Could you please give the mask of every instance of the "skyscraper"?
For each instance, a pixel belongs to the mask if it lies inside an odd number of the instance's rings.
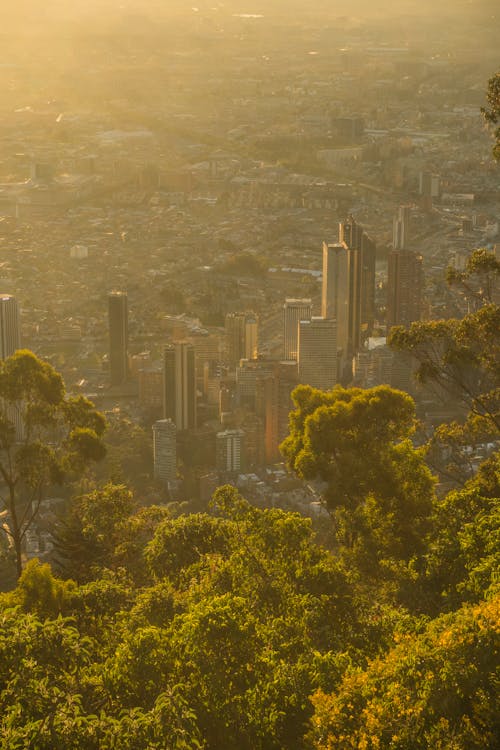
[[[347,220],[339,224],[339,243],[323,243],[322,318],[335,319],[337,323],[337,344],[340,356],[340,373],[351,366],[352,356],[360,349],[362,342],[370,336],[373,330],[375,302],[375,267],[376,245],[351,215]]]
[[[387,330],[396,325],[408,326],[413,322],[420,319],[423,282],[422,257],[414,252],[406,250],[394,250],[389,254],[388,265],[387,321]]]
[[[108,296],[109,340],[109,353],[110,377],[112,385],[120,385],[127,381],[128,375],[128,301],[126,292],[120,291],[111,291]]]
[[[176,476],[176,427],[170,418],[156,421],[153,425],[154,476],[166,484],[175,480]]]
[[[217,433],[216,438],[216,465],[218,470],[224,472],[238,472],[242,470],[243,466],[243,450],[244,432],[238,428],[234,430],[228,430]]]
[[[346,355],[349,345],[349,323],[351,303],[350,296],[349,265],[349,255],[347,245],[343,242],[329,244],[324,241],[323,246],[323,269],[321,314],[324,319],[334,319],[336,323],[336,336],[337,346],[343,356]]]
[[[20,348],[20,328],[19,309],[17,301],[14,296],[7,294],[0,294],[0,359],[5,359],[11,355]]]
[[[283,308],[283,352],[284,360],[297,360],[298,352],[298,325],[300,320],[310,320],[312,316],[312,303],[311,299],[296,299],[286,298]]]
[[[172,420],[176,426],[177,430],[184,430],[196,427],[196,378],[195,353],[193,345],[185,342],[166,346],[164,354],[164,417]]]
[[[240,359],[247,359],[251,360],[257,358],[258,342],[258,317],[252,312],[236,312],[227,314],[225,320],[226,344],[226,354],[228,362],[232,364],[237,364]]]
[[[393,218],[393,248],[396,250],[406,249],[408,246],[410,235],[411,205],[403,205],[399,207],[397,215]]]
[[[349,297],[349,354],[351,355],[358,351],[362,342],[368,338],[373,332],[375,304],[375,275],[376,245],[360,225],[350,215],[345,221],[339,223],[339,242],[344,242],[348,249]]]
[[[299,382],[324,390],[331,389],[337,382],[337,324],[335,320],[316,317],[312,317],[310,321],[299,321],[298,369]]]
[[[4,359],[10,356],[20,348],[20,328],[19,309],[17,301],[14,296],[7,294],[0,294],[0,359]],[[4,402],[1,402],[2,407],[5,406],[5,415],[12,423],[15,429],[16,439],[19,441],[25,437],[24,420],[22,415],[23,409],[21,404],[4,405]]]

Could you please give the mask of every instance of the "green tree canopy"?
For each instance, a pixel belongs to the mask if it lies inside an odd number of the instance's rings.
[[[482,114],[487,122],[496,125],[500,122],[500,72],[497,72],[488,80],[487,97],[488,106],[481,109]],[[495,144],[493,150],[494,159],[500,160],[500,125],[494,131]]]
[[[363,575],[401,576],[400,563],[406,564],[422,550],[431,512],[433,495],[433,479],[425,463],[422,451],[415,449],[409,439],[414,427],[415,411],[413,400],[407,394],[384,386],[368,389],[338,387],[328,392],[322,392],[309,386],[300,386],[291,394],[296,408],[290,415],[290,433],[281,447],[290,467],[304,478],[321,478],[326,482],[325,501],[333,516],[338,538],[342,547],[363,571]]]
[[[23,545],[27,533],[37,519],[46,490],[52,485],[60,484],[68,477],[78,475],[90,462],[102,460],[105,450],[102,441],[105,424],[104,418],[87,399],[67,397],[61,376],[47,363],[39,359],[29,350],[20,350],[0,363],[0,473],[5,489],[2,499],[8,512],[8,521],[3,527],[14,547],[18,576],[22,571]]]
[[[404,750],[426,750],[431,747],[443,750],[494,750],[500,743],[500,724],[498,718],[498,672],[500,668],[498,644],[498,626],[500,619],[500,599],[498,595],[475,607],[463,609],[434,621],[420,634],[400,634],[398,643],[387,655],[373,661],[366,670],[348,670],[338,690],[329,695],[319,692],[313,698],[315,709],[310,736],[311,747],[317,750],[345,750],[353,748]]]

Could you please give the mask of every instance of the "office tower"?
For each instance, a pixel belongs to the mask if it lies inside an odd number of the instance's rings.
[[[166,484],[176,479],[176,427],[170,418],[156,421],[153,425],[153,443],[154,465],[154,477]]]
[[[126,382],[128,375],[128,304],[127,293],[120,291],[114,291],[108,294],[109,345],[109,360],[111,385],[120,385]]]
[[[228,361],[232,364],[237,364],[240,359],[247,359],[251,360],[257,358],[258,338],[258,318],[254,313],[250,312],[227,313],[225,320],[226,344],[226,356]]]
[[[418,255],[414,252],[406,250],[394,250],[389,254],[388,263],[387,321],[387,332],[392,326],[399,325],[408,326],[413,322],[420,319],[421,301],[423,286],[422,256]]]
[[[256,385],[258,379],[271,373],[272,369],[272,362],[267,360],[250,360],[242,359],[236,369],[236,382],[238,402],[239,406],[245,406],[251,410],[255,410],[256,390]]]
[[[344,242],[348,249],[349,303],[349,341],[348,354],[352,356],[360,347],[361,343],[367,339],[373,332],[375,304],[375,276],[376,244],[353,218],[349,216],[345,221],[339,223],[339,243]]]
[[[376,245],[357,222],[350,216],[346,221],[339,223],[339,243],[323,243],[322,318],[335,319],[337,323],[337,344],[340,357],[339,370],[342,374],[346,368],[350,369],[353,356],[373,331],[375,303],[375,267]]]
[[[438,197],[440,193],[440,176],[427,171],[423,171],[419,173],[419,194],[426,197],[433,198]]]
[[[300,321],[299,326],[298,370],[299,382],[324,390],[331,389],[337,382],[337,324],[335,320],[315,317],[308,321]]]
[[[240,426],[244,434],[244,470],[250,470],[265,465],[264,424],[262,418],[253,413],[248,413],[244,419]]]
[[[323,268],[321,313],[323,318],[336,320],[336,327],[337,346],[344,356],[347,351],[349,338],[349,316],[350,310],[348,249],[345,243],[337,243],[329,244],[323,242]]]
[[[164,354],[164,396],[163,403],[164,409],[163,413],[165,418],[170,418],[176,426],[177,430],[184,430],[196,427],[196,373],[194,348],[191,344],[184,342],[166,346]]]
[[[218,471],[225,472],[240,472],[243,467],[243,452],[244,434],[242,430],[237,429],[235,430],[227,430],[217,433],[216,438],[216,466]]]
[[[5,359],[11,355],[20,348],[20,320],[18,303],[14,296],[7,294],[0,294],[0,359]]]
[[[0,294],[0,359],[4,359],[15,353],[20,347],[20,320],[18,303],[14,296],[7,294]],[[5,412],[4,416],[14,425],[15,430],[16,440],[21,441],[25,436],[25,424],[23,416],[23,405],[19,403],[5,406]],[[1,407],[4,402],[0,402]]]
[[[397,215],[393,218],[393,248],[396,250],[407,249],[410,237],[411,205],[399,206]]]
[[[284,360],[297,360],[298,338],[298,324],[300,320],[310,320],[312,316],[312,303],[311,299],[293,299],[287,298],[283,307],[283,354]]]
[[[294,408],[291,397],[291,393],[298,383],[297,370],[297,362],[289,360],[271,362],[271,369],[266,373],[262,373],[258,378],[256,384],[256,399],[255,412],[263,420],[265,455],[265,463],[270,464],[281,460],[279,446],[288,434],[288,423],[290,411]]]

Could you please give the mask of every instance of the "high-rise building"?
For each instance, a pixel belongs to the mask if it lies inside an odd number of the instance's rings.
[[[290,360],[285,361],[275,361],[271,363],[271,368],[267,373],[263,373],[257,380],[256,387],[256,413],[263,421],[264,430],[265,458],[266,465],[281,460],[279,446],[288,433],[289,412],[294,408],[291,397],[291,393],[298,383],[297,370],[297,362]]]
[[[255,410],[257,380],[271,373],[272,367],[271,361],[262,359],[254,360],[250,360],[242,359],[236,369],[236,390],[239,405]]]
[[[242,430],[238,429],[234,430],[227,430],[217,433],[216,438],[216,466],[218,471],[235,473],[241,471],[243,467],[243,450],[244,434]]]
[[[14,296],[7,294],[0,294],[0,359],[4,359],[12,355],[20,348],[20,320],[18,303]],[[25,437],[24,420],[22,415],[23,409],[19,403],[15,405],[5,405],[5,416],[11,421],[15,428],[16,440],[21,440]],[[4,402],[0,402],[0,407],[3,403]]]
[[[420,195],[432,198],[438,197],[440,193],[440,176],[427,171],[423,171],[419,173],[419,191]]]
[[[225,320],[226,344],[226,353],[227,361],[232,364],[236,364],[242,359],[256,359],[258,350],[258,318],[253,312],[236,312],[227,314]]]
[[[349,343],[348,354],[352,355],[359,350],[361,343],[371,336],[373,331],[375,306],[375,275],[376,245],[360,225],[350,215],[345,221],[339,223],[339,242],[344,242],[348,249],[349,301]]]
[[[285,300],[283,308],[283,354],[284,360],[297,360],[298,352],[298,325],[300,320],[310,320],[312,316],[312,303],[311,299],[293,299],[289,298]]]
[[[423,284],[422,256],[407,250],[394,250],[389,254],[388,263],[387,321],[387,330],[396,325],[408,326],[413,322],[420,319]]]
[[[20,348],[20,320],[18,303],[14,296],[7,294],[0,294],[0,359],[5,359],[11,355]]]
[[[321,314],[324,319],[334,319],[336,323],[336,333],[337,345],[344,357],[347,351],[349,342],[350,289],[349,276],[349,259],[348,248],[344,242],[328,244],[323,242],[323,269]]]
[[[190,343],[183,342],[167,346],[164,353],[164,387],[163,412],[165,418],[170,418],[179,430],[184,430],[196,427],[196,368],[194,347]]]
[[[375,298],[375,266],[376,246],[360,225],[356,223],[352,216],[339,224],[339,243],[323,243],[322,318],[335,319],[337,323],[337,342],[340,358],[340,373],[351,363],[352,357],[360,348],[363,342],[372,334],[374,322]]]
[[[310,321],[300,321],[299,328],[298,375],[300,383],[309,385],[324,390],[332,389],[337,382],[337,324],[335,320],[316,317],[312,317]]]
[[[410,237],[411,206],[407,205],[403,205],[399,207],[397,215],[393,218],[393,248],[396,250],[407,249]]]
[[[111,291],[108,296],[109,343],[109,360],[111,385],[119,385],[125,383],[128,377],[128,300],[126,292],[120,291]]]
[[[156,421],[153,426],[154,477],[167,484],[175,480],[176,476],[176,426],[170,418]]]

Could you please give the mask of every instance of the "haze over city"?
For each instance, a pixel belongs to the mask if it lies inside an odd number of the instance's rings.
[[[394,1],[351,0],[191,0],[5,0],[0,15],[0,606],[0,702],[5,748],[134,748],[324,750],[359,747],[393,750],[493,750],[499,745],[497,688],[498,564],[500,291],[499,226],[500,91],[499,48],[500,14],[497,0]]]

